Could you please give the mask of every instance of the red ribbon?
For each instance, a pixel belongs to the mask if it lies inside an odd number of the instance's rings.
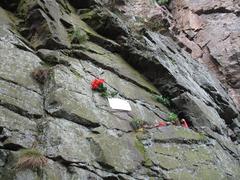
[[[156,128],[161,127],[167,126],[167,123],[165,122],[160,122],[156,125],[155,126]]]
[[[186,128],[190,128],[189,127],[185,119],[183,119],[181,120],[182,124],[182,127]]]

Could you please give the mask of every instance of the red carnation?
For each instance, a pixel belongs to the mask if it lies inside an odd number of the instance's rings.
[[[94,80],[93,80],[91,84],[91,88],[94,90],[96,90],[102,85],[104,85],[102,84],[106,81],[103,79],[96,79]]]

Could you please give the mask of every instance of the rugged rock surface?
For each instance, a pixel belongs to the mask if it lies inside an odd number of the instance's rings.
[[[74,179],[84,180],[95,179],[99,180],[168,179],[229,179],[236,180],[240,178],[240,167],[239,163],[240,151],[240,132],[239,113],[231,99],[219,81],[203,66],[177,45],[172,38],[144,28],[140,31],[144,24],[133,29],[138,21],[136,15],[116,10],[112,1],[86,0],[81,3],[75,0],[16,0],[0,2],[0,144],[0,179],[6,180],[59,179],[63,180]],[[109,106],[107,100],[91,90],[90,85],[92,80],[97,77],[105,78],[108,90],[119,92],[117,97],[128,100],[132,108],[132,112],[113,111]],[[191,129],[171,125],[167,127],[149,129],[144,132],[135,132],[130,125],[132,118],[139,118],[151,124],[161,121],[172,111],[179,114],[179,117],[187,119]],[[48,160],[47,166],[39,169],[32,169],[20,170],[15,168],[21,148],[29,148],[33,146],[40,150]],[[155,100],[152,96],[162,94],[171,100],[171,106],[167,107]],[[132,5],[130,1],[116,1],[117,7],[121,6],[125,11]],[[41,79],[32,78],[39,68],[43,69]],[[72,36],[78,31],[81,40],[76,42]]]
[[[173,16],[176,21],[176,26],[179,31],[178,39],[187,46],[193,57],[207,66],[218,78],[225,86],[229,90],[227,90],[237,105],[240,111],[240,67],[239,63],[240,43],[240,30],[239,26],[240,20],[240,2],[237,0],[205,0],[201,1],[177,0],[172,2],[171,7],[172,5]]]

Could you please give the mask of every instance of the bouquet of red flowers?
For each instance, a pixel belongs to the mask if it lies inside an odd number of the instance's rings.
[[[92,90],[93,90],[97,91],[102,92],[106,91],[107,89],[104,85],[105,80],[103,79],[96,79],[92,81],[91,86]]]
[[[107,92],[107,88],[108,87],[104,86],[105,80],[103,79],[94,79],[91,84],[91,86],[92,90],[97,91],[101,93],[101,96],[106,97],[108,97],[110,95],[111,97],[115,97],[113,96],[117,95],[117,92],[113,92],[109,93]]]

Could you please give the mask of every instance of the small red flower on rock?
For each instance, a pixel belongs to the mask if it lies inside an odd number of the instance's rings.
[[[91,84],[91,87],[93,90],[97,90],[101,87],[99,86],[102,86],[105,81],[104,79],[96,79],[94,80],[93,80]]]
[[[91,89],[100,93],[101,93],[101,96],[106,98],[109,97],[113,97],[119,93],[117,92],[108,92],[108,90],[106,86],[104,86],[105,80],[103,79],[94,79],[91,83]]]

